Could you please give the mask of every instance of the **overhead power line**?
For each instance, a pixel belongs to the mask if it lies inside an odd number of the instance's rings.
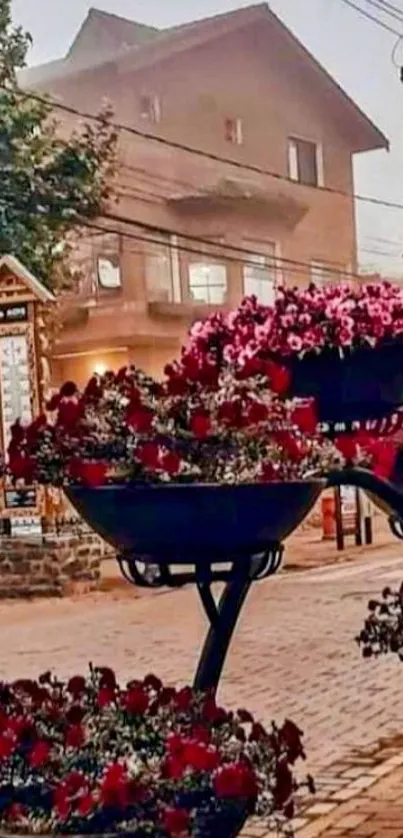
[[[397,202],[384,200],[327,186],[312,186],[296,181],[285,175],[253,164],[245,163],[175,141],[167,139],[156,134],[145,132],[128,125],[108,120],[98,115],[85,112],[71,106],[59,103],[52,99],[18,90],[17,95],[27,99],[32,99],[49,105],[57,110],[63,111],[80,118],[98,122],[103,125],[107,122],[118,131],[124,131],[141,138],[216,162],[227,164],[237,169],[267,176],[282,182],[286,182],[305,189],[312,189],[316,192],[326,193],[393,209],[403,209],[403,204]],[[0,85],[0,89],[10,93],[8,88]],[[342,2],[350,2],[350,0],[342,0]]]
[[[381,0],[362,0],[370,6],[378,10],[392,18],[400,22],[403,22],[403,9],[399,9],[386,3]]]
[[[350,0],[340,0],[350,7],[367,19],[371,21],[390,33],[395,35],[401,37],[403,33],[394,28],[380,19],[374,15],[370,13]]]

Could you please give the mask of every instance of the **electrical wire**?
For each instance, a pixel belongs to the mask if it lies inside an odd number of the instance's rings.
[[[380,0],[364,0],[362,1],[382,12],[383,13],[388,15],[399,22],[403,22],[403,9],[397,9],[397,7],[393,7],[390,10],[387,5]]]
[[[384,200],[374,197],[346,191],[326,186],[311,186],[294,180],[288,176],[251,164],[245,163],[175,141],[167,139],[156,134],[145,132],[128,125],[112,121],[95,114],[88,113],[39,95],[22,91],[17,91],[17,95],[27,99],[32,99],[75,116],[97,122],[103,125],[109,124],[118,131],[127,132],[143,139],[149,140],[214,162],[223,163],[238,169],[264,175],[280,181],[289,183],[304,189],[313,189],[319,193],[326,193],[360,201],[393,209],[403,209],[403,203]],[[0,89],[10,93],[9,89],[0,85]],[[342,0],[342,2],[350,2],[350,0]]]
[[[357,5],[351,0],[340,0],[344,3],[359,13],[368,20],[373,22],[385,30],[399,37],[403,34],[387,24],[374,15],[371,14],[361,7]]]

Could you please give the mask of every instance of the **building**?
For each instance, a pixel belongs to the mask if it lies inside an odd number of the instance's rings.
[[[98,112],[106,96],[114,106],[115,121],[132,129],[120,131],[117,188],[119,201],[102,221],[107,233],[89,231],[82,252],[83,281],[78,292],[64,304],[64,328],[57,345],[53,368],[55,382],[67,378],[84,381],[94,368],[115,367],[133,361],[156,375],[177,352],[190,322],[212,308],[235,305],[245,293],[256,293],[264,303],[272,301],[277,282],[331,281],[335,276],[353,275],[357,271],[352,162],[355,154],[389,147],[386,138],[268,8],[263,4],[161,31],[91,9],[65,59],[25,72],[24,83],[51,94],[61,106],[69,105],[88,115]]]

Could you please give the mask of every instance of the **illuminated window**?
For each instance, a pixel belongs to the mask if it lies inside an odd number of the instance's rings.
[[[244,294],[247,296],[256,296],[257,300],[264,305],[273,305],[275,301],[276,279],[275,252],[275,246],[273,243],[272,248],[272,254],[262,255],[251,254],[244,259],[249,263],[244,264],[243,271]]]
[[[215,305],[220,305],[225,302],[227,293],[227,270],[225,264],[205,262],[197,262],[189,264],[189,290],[193,300],[204,303]]]

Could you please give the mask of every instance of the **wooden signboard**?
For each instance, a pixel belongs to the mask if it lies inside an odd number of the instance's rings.
[[[26,269],[18,260],[11,256],[3,256],[0,260],[0,444],[4,457],[10,441],[12,426],[18,418],[24,424],[28,424],[42,410],[50,385],[50,372],[46,331],[46,316],[50,305],[56,301],[53,294]],[[42,514],[43,500],[40,493],[33,487],[17,488],[5,481],[0,494],[0,518],[10,520],[36,518]]]

